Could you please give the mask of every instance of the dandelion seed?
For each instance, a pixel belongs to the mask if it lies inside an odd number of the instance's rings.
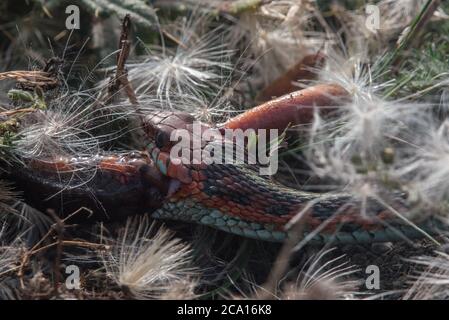
[[[367,17],[366,6],[361,6],[357,9],[353,10],[348,10],[342,5],[334,2],[331,6],[331,10],[333,14],[340,22],[342,26],[338,33],[345,33],[345,39],[346,47],[349,52],[364,52],[372,56],[384,52],[385,48],[391,40],[397,38],[400,34],[404,32],[413,20],[419,13],[425,4],[427,0],[405,0],[401,1],[389,0],[382,0],[374,4],[379,11],[378,16],[371,15],[369,18],[379,19],[379,24],[375,25],[367,24]],[[441,10],[437,10],[434,14],[433,18],[443,19],[448,17]],[[396,42],[399,43],[400,39]]]
[[[191,266],[191,250],[177,239],[173,239],[168,231],[164,229],[154,230],[154,225],[149,225],[148,218],[144,217],[140,219],[128,220],[124,229],[117,241],[113,244],[111,253],[104,257],[103,263],[109,276],[119,285],[137,299],[152,299],[166,297],[181,291],[176,288],[184,283],[190,283],[195,274],[194,270]],[[190,294],[192,290],[187,290],[186,294]]]
[[[17,265],[20,260],[20,254],[21,250],[20,243],[20,239],[17,238],[12,242],[8,244],[5,242],[6,234],[10,233],[6,229],[6,225],[4,224],[0,229],[0,299],[10,299],[14,298],[15,294],[14,290],[10,283],[11,278],[9,276],[10,273],[16,269]]]
[[[361,52],[351,55],[347,53],[342,53],[341,50],[333,49],[327,49],[326,65],[322,68],[317,70],[318,78],[317,82],[324,83],[338,84],[351,94],[355,103],[362,103],[366,100],[374,99],[373,96],[376,96],[387,88],[391,87],[394,83],[394,79],[387,81],[379,82],[380,75],[376,73],[383,61],[383,58],[379,58],[371,65],[365,53]]]
[[[350,278],[360,270],[355,266],[350,264],[348,260],[345,260],[345,255],[341,255],[336,257],[329,257],[336,248],[330,249],[324,249],[313,255],[305,262],[299,270],[290,270],[287,276],[278,283],[276,292],[266,292],[252,280],[247,280],[250,287],[251,294],[246,294],[241,290],[239,290],[243,297],[247,298],[251,298],[260,293],[268,294],[271,297],[282,300],[309,300],[313,299],[317,300],[336,299],[353,299],[360,294],[358,288],[361,284],[361,281]],[[291,280],[291,277],[297,273],[296,280]],[[233,298],[239,298],[234,295]]]
[[[382,22],[380,26],[380,30],[386,37],[391,38],[391,36],[407,27],[418,14],[426,3],[426,0],[405,0],[401,1],[387,0],[382,0],[377,4],[379,8],[380,12],[380,16],[382,17]],[[435,17],[444,17],[442,10],[437,10],[434,14]]]
[[[240,47],[250,59],[257,59],[250,64],[254,65],[250,81],[252,87],[264,87],[269,84],[275,79],[307,55],[317,52],[326,40],[325,33],[308,28],[318,9],[309,1],[289,0],[291,1],[277,1],[264,4],[254,12],[242,13],[239,18],[229,30],[228,41],[230,48],[234,49]]]
[[[199,27],[206,23],[208,17],[193,15],[187,19],[183,19],[180,26],[173,30],[174,35],[179,43],[174,50],[164,45],[160,47],[147,47],[148,54],[143,61],[129,64],[129,77],[137,94],[147,94],[154,95],[160,99],[168,102],[173,108],[177,105],[172,101],[172,96],[191,96],[200,100],[206,91],[212,95],[219,90],[221,84],[232,69],[229,59],[232,53],[222,41],[222,33],[220,29],[216,29],[204,34],[199,34]]]
[[[198,286],[198,282],[194,279],[188,279],[177,281],[171,285],[169,289],[160,296],[160,300],[180,300],[193,299],[199,296],[195,292]]]
[[[23,239],[29,244],[33,244],[37,241],[41,239],[49,229],[53,222],[51,218],[47,215],[36,209],[24,202],[19,200],[15,203],[13,207],[16,211],[15,214],[9,217],[10,225],[13,225],[15,232],[21,234]]]
[[[1,243],[0,250],[0,278],[12,268],[18,257],[17,256],[18,252],[17,247],[14,246],[14,243],[7,245],[4,243],[4,239],[6,236],[6,226],[4,223],[0,229],[0,239]]]
[[[436,252],[436,256],[421,256],[407,261],[426,268],[425,269],[411,276],[413,283],[402,299],[409,300],[420,300],[443,299],[449,299],[449,255],[443,252]]]
[[[315,172],[320,176],[328,176],[349,183],[360,173],[365,174],[368,169],[374,170],[379,167],[385,167],[383,153],[388,148],[397,149],[397,142],[403,140],[407,141],[412,130],[414,119],[422,114],[427,109],[427,105],[408,104],[385,101],[375,97],[364,98],[338,108],[337,116],[323,119],[316,113],[311,131],[307,156]]]
[[[19,194],[13,191],[9,185],[1,181],[0,182],[0,220],[8,224],[9,226],[8,231],[14,234],[20,234],[22,239],[26,239],[30,242],[34,243],[33,239],[36,240],[40,236],[44,235],[48,230],[51,223],[51,219],[39,211],[31,207],[19,199]]]
[[[116,121],[130,115],[120,111],[115,111],[111,114],[111,107],[96,108],[96,100],[86,92],[66,92],[51,100],[45,111],[35,113],[22,124],[22,128],[17,135],[18,139],[15,144],[15,153],[23,158],[44,160],[52,157],[91,156],[100,153],[100,145],[124,135],[124,131],[114,132],[107,132],[107,128]],[[100,129],[104,132],[97,133]]]
[[[188,112],[194,116],[197,120],[211,123],[215,120],[219,119],[223,119],[233,111],[233,107],[229,100],[224,97],[222,99],[218,99],[214,102],[207,101],[206,97],[182,96],[175,95],[169,101],[155,97],[147,96],[142,98],[142,107],[139,108],[144,114],[149,111],[160,110],[168,110]]]
[[[445,120],[440,124],[434,119],[427,117],[421,117],[421,127],[415,127],[415,134],[413,142],[404,152],[405,156],[396,170],[396,175],[402,179],[409,182],[408,185],[410,191],[414,193],[416,198],[433,207],[447,207],[449,196],[449,168],[447,164],[449,163],[449,120]]]
[[[289,285],[283,295],[283,299],[317,299],[321,300],[330,299],[350,299],[359,294],[358,287],[361,283],[347,278],[360,270],[353,265],[349,264],[349,261],[344,260],[345,254],[325,261],[330,253],[336,249],[331,247],[331,249],[323,250],[310,258],[305,264],[299,274],[295,285]]]
[[[84,107],[81,101],[75,98],[71,101],[70,96],[67,100],[63,98],[59,101],[55,101],[55,106],[44,112],[37,114],[38,119],[32,124],[23,128],[18,135],[20,137],[16,144],[16,151],[22,158],[48,158],[60,156],[87,155],[98,153],[98,142],[96,138],[86,130],[91,120],[86,118],[86,112],[83,112]],[[64,110],[67,103],[73,103],[70,107]]]
[[[421,117],[430,110],[430,106],[386,100],[365,92],[359,96],[350,103],[338,108],[334,115],[324,118],[316,114],[311,130],[309,143],[305,155],[314,174],[323,179],[330,179],[335,185],[329,185],[327,189],[335,189],[347,193],[362,204],[360,208],[362,216],[369,216],[369,204],[373,199],[382,204],[396,203],[402,197],[404,184],[404,175],[400,174],[404,169],[399,169],[407,162],[408,154],[404,151],[414,144],[414,137],[420,132],[416,128],[419,124]],[[401,206],[401,213],[410,218],[413,210],[408,210],[404,202]]]
[[[11,186],[4,181],[0,180],[0,217],[6,215],[15,213],[16,211],[13,207],[14,203],[17,201],[18,193],[13,191]]]

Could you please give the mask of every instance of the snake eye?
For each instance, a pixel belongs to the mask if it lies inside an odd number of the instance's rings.
[[[169,138],[166,132],[160,131],[156,134],[155,139],[155,141],[156,147],[160,149],[166,146],[169,142]]]

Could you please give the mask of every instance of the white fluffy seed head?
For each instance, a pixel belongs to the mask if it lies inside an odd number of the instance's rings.
[[[18,199],[19,194],[18,193],[13,191],[12,186],[6,182],[2,180],[0,180],[0,218],[3,218],[5,216],[16,213],[16,211],[13,206],[15,206],[14,205]]]
[[[0,295],[2,292],[2,282],[15,267],[18,262],[20,258],[21,247],[19,238],[13,239],[15,240],[9,243],[6,239],[8,232],[6,224],[2,224],[0,227]]]
[[[88,105],[85,105],[79,97],[67,95],[53,101],[47,110],[43,111],[36,111],[28,123],[25,122],[18,134],[19,138],[15,145],[15,151],[20,156],[26,158],[50,158],[60,156],[90,155],[98,152],[98,141],[88,129],[92,120],[90,117],[93,114]]]
[[[149,224],[147,217],[139,219],[129,219],[119,237],[113,244],[111,252],[104,257],[103,262],[108,275],[120,286],[134,297],[138,299],[148,299],[159,298],[184,291],[175,289],[184,282],[191,283],[195,277],[195,271],[192,267],[191,251],[188,246],[173,238],[168,230],[161,228],[156,231],[154,226]],[[188,290],[183,292],[192,294],[194,290]]]
[[[394,79],[384,82],[377,81],[379,76],[378,71],[381,64],[384,58],[382,57],[378,58],[375,63],[371,64],[367,56],[367,53],[362,51],[352,54],[347,54],[346,47],[343,51],[335,48],[327,48],[326,61],[325,66],[317,70],[318,78],[318,83],[323,83],[337,84],[343,87],[353,98],[355,103],[362,103],[366,100],[375,99],[374,96],[378,95],[380,91],[392,86],[394,83]]]
[[[397,39],[400,33],[404,34],[410,24],[423,8],[427,0],[403,0],[399,1],[393,0],[382,0],[374,3],[359,6],[356,10],[347,10],[343,5],[336,3],[331,4],[331,9],[332,13],[339,21],[342,26],[339,31],[345,34],[345,44],[349,52],[357,52],[364,51],[373,54],[383,53],[391,40]],[[434,18],[443,18],[448,17],[443,12],[438,11],[434,13]]]
[[[255,12],[245,12],[239,15],[238,20],[230,27],[227,41],[231,48],[239,48],[248,59],[248,63],[253,66],[251,76],[248,80],[253,87],[263,87],[267,85],[291,67],[299,62],[304,56],[317,52],[325,41],[326,37],[325,33],[308,28],[317,10],[312,1],[292,0],[287,1],[276,1],[261,5]]]
[[[359,94],[349,103],[338,108],[334,114],[323,117],[316,114],[310,133],[310,140],[305,154],[309,164],[316,175],[322,178],[330,179],[336,185],[328,187],[347,192],[364,203],[371,198],[383,203],[386,209],[394,202],[398,194],[402,193],[410,180],[405,177],[404,166],[410,159],[410,151],[406,151],[413,145],[423,129],[422,118],[432,110],[429,105],[384,100],[368,90]],[[418,164],[412,161],[411,165],[415,166]],[[363,215],[369,214],[361,210]],[[407,216],[412,214],[408,211]]]
[[[138,109],[144,114],[149,111],[160,110],[169,110],[187,112],[193,115],[198,121],[202,121],[208,123],[212,123],[215,121],[224,119],[227,116],[233,111],[233,106],[227,97],[225,95],[220,99],[208,102],[206,97],[198,97],[187,95],[181,96],[175,95],[168,101],[163,98],[162,99],[156,96],[147,95],[141,98],[141,107]]]
[[[45,111],[37,110],[22,122],[14,146],[14,152],[22,158],[35,159],[48,159],[60,157],[79,157],[97,155],[100,150],[100,144],[111,140],[124,133],[120,131],[108,132],[108,126],[118,119],[126,117],[125,112],[111,112],[112,107],[102,107],[97,105],[94,97],[84,92],[65,92],[50,101]],[[101,129],[102,133],[98,134]]]
[[[404,156],[401,162],[401,166],[397,166],[396,175],[405,181],[408,181],[409,192],[413,192],[416,198],[433,207],[438,207],[447,208],[449,196],[449,169],[448,165],[449,161],[449,120],[445,119],[442,123],[431,117],[421,117],[421,128],[416,130],[413,142],[404,152]]]
[[[323,300],[352,299],[356,298],[359,294],[360,281],[354,279],[354,274],[360,270],[355,265],[351,265],[344,255],[336,256],[331,253],[336,249],[334,248],[324,249],[310,256],[308,260],[299,268],[291,269],[286,276],[278,281],[275,288],[269,288],[258,285],[252,276],[248,274],[244,274],[242,283],[248,288],[236,287],[240,295],[233,294],[229,294],[231,299],[252,299],[257,298],[287,300]]]
[[[436,256],[420,256],[408,261],[415,264],[415,265],[425,269],[410,276],[412,282],[412,286],[407,291],[403,297],[406,300],[421,300],[444,299],[449,299],[449,254],[442,252],[436,252]]]
[[[385,37],[389,38],[393,35],[401,31],[408,26],[419,13],[422,9],[425,4],[426,4],[426,0],[403,0],[399,1],[391,0],[381,0],[377,5],[379,8],[382,21],[379,26],[380,27],[379,32],[383,33]],[[441,16],[441,11],[434,12],[435,17]]]
[[[333,116],[323,118],[316,114],[311,129],[309,147],[307,153],[308,159],[319,175],[333,174],[336,179],[340,173],[345,175],[357,172],[356,165],[368,165],[375,168],[378,164],[382,164],[384,153],[387,148],[395,148],[398,140],[408,139],[414,118],[427,109],[424,106],[386,101],[374,96],[360,96],[360,98],[338,108]]]
[[[306,263],[299,274],[295,285],[292,284],[286,288],[282,298],[287,299],[313,300],[342,299],[353,299],[358,293],[358,287],[361,282],[350,278],[359,270],[355,266],[350,264],[348,260],[345,259],[345,255],[341,255],[336,257],[329,257],[329,255],[335,248],[323,250],[312,256]]]
[[[223,42],[222,30],[220,28],[204,33],[209,28],[210,20],[208,16],[199,16],[194,14],[187,19],[181,19],[179,24],[166,29],[178,42],[175,48],[167,47],[164,42],[161,47],[146,47],[148,54],[138,61],[128,65],[129,70],[128,75],[138,96],[148,94],[169,102],[174,107],[173,96],[178,97],[191,96],[200,100],[206,94],[212,95],[218,91],[232,69],[230,62],[231,52]]]

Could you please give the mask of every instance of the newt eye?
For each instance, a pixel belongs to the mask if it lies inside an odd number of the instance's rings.
[[[168,145],[169,141],[169,137],[167,133],[162,131],[160,131],[156,134],[155,141],[156,147],[160,149]]]

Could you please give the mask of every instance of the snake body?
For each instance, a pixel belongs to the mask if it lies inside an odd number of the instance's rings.
[[[61,189],[75,196],[75,200],[93,195],[113,209],[120,207],[137,207],[152,213],[153,218],[186,221],[208,226],[241,236],[265,241],[282,242],[289,236],[286,226],[293,219],[299,219],[301,237],[313,243],[365,243],[402,240],[406,238],[422,237],[426,233],[436,232],[441,225],[439,221],[429,218],[417,222],[419,229],[399,218],[400,214],[409,211],[404,195],[396,195],[392,210],[374,199],[369,199],[364,203],[348,194],[327,194],[311,193],[286,187],[269,177],[260,175],[257,166],[245,163],[217,164],[200,162],[196,164],[174,163],[169,155],[174,143],[169,139],[174,130],[185,129],[193,136],[192,128],[195,118],[189,114],[176,112],[156,111],[147,113],[142,122],[148,145],[146,150],[134,155],[99,157],[90,160],[80,159],[52,160],[48,162],[35,161],[27,166],[30,171],[22,170],[18,174],[27,176],[22,180],[42,185],[44,190],[59,193]],[[221,133],[223,129],[276,129],[283,131],[292,122],[298,124],[310,122],[315,106],[334,106],[340,102],[334,99],[346,99],[347,92],[339,86],[324,85],[302,90],[268,102],[231,119],[217,128]],[[77,184],[72,188],[66,183],[75,181],[73,173],[84,172],[86,165],[97,169],[98,173],[86,184]],[[362,205],[369,214],[364,216],[360,213]],[[210,129],[209,125],[201,123],[201,130]],[[206,142],[200,146],[204,150],[211,142]],[[31,193],[40,188],[32,187]]]
[[[231,233],[250,238],[267,241],[283,242],[289,235],[285,227],[293,217],[301,216],[303,238],[307,236],[312,243],[364,243],[402,240],[406,238],[422,237],[424,232],[433,232],[439,223],[430,218],[419,223],[420,231],[405,222],[396,215],[409,211],[404,195],[396,195],[394,202],[394,213],[374,199],[368,199],[364,205],[369,215],[363,216],[361,212],[362,202],[347,194],[324,194],[306,192],[286,187],[266,176],[261,176],[257,166],[245,163],[237,164],[207,164],[202,162],[198,164],[173,163],[169,153],[174,144],[168,138],[174,130],[181,129],[191,130],[194,118],[187,114],[161,111],[151,114],[148,118],[147,134],[157,143],[150,143],[148,149],[157,168],[167,176],[180,182],[176,191],[169,195],[161,207],[152,214],[153,218],[187,221],[209,226]],[[212,142],[207,142],[202,145],[203,150]],[[207,129],[207,125],[202,124],[202,128]]]
[[[393,241],[409,238],[422,237],[421,233],[411,226],[405,225],[377,202],[372,200],[369,217],[362,217],[359,210],[360,204],[348,195],[336,194],[328,196],[313,194],[287,188],[259,175],[254,169],[243,166],[210,165],[205,168],[189,168],[192,175],[192,183],[185,184],[158,209],[151,215],[155,218],[169,219],[192,222],[212,227],[241,236],[266,241],[283,242],[289,234],[284,227],[295,215],[303,213],[305,218],[301,220],[303,236],[312,235],[310,239],[311,243],[363,243]],[[428,220],[419,227],[428,232],[433,229],[435,222]],[[310,203],[314,204],[307,208]]]

